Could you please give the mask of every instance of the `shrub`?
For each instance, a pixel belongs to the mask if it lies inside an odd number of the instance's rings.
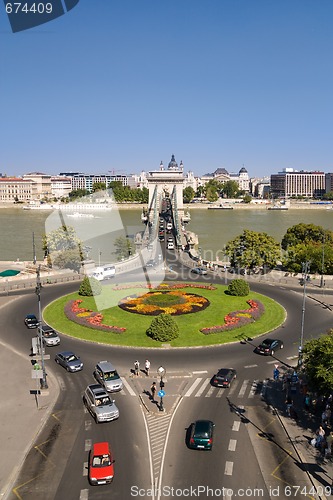
[[[235,279],[229,284],[228,289],[228,294],[229,294],[233,296],[245,296],[249,294],[250,290],[249,284],[244,280],[242,279]]]
[[[86,276],[83,280],[80,286],[79,291],[79,295],[86,296],[95,296],[100,294],[102,290],[102,286],[100,282],[94,278],[93,277],[89,278]]]
[[[163,313],[153,319],[149,328],[147,329],[146,334],[154,340],[162,342],[170,341],[178,337],[179,333],[179,329],[178,326],[172,317],[168,314]]]

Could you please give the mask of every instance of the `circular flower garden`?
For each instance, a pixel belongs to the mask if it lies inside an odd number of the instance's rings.
[[[141,296],[136,294],[131,296],[126,297],[120,301],[118,305],[122,310],[133,313],[152,316],[156,316],[162,313],[173,315],[178,315],[194,313],[206,309],[210,304],[209,300],[202,296],[177,290],[175,291],[159,291],[149,292]]]

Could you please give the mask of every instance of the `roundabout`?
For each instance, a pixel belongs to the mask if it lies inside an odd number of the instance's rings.
[[[44,320],[55,329],[63,334],[87,341],[122,346],[158,348],[164,344],[150,338],[145,334],[153,318],[162,313],[171,315],[179,328],[179,337],[170,341],[167,347],[193,347],[219,345],[239,341],[246,336],[255,337],[276,329],[284,323],[286,316],[285,310],[279,303],[265,295],[252,291],[245,297],[229,296],[226,285],[180,282],[171,282],[155,286],[151,284],[146,287],[137,283],[104,286],[101,294],[96,300],[92,297],[83,297],[76,293],[61,297],[50,304],[44,310]]]

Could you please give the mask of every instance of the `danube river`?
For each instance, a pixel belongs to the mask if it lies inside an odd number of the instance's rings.
[[[0,261],[33,260],[33,232],[35,237],[37,259],[43,258],[42,243],[42,235],[64,223],[73,226],[76,230],[79,238],[83,240],[84,244],[91,247],[90,256],[98,263],[110,262],[114,260],[113,247],[114,240],[120,236],[133,235],[144,227],[141,221],[141,208],[113,210],[109,212],[95,212],[93,218],[71,218],[66,215],[61,219],[57,211],[53,212],[38,210],[25,210],[21,208],[0,208]],[[214,260],[217,253],[221,255],[225,244],[246,229],[265,232],[280,241],[288,228],[300,222],[317,224],[333,231],[333,210],[317,209],[302,209],[283,211],[270,211],[263,209],[208,210],[204,208],[190,210],[191,221],[186,228],[198,235],[203,256],[209,260]]]

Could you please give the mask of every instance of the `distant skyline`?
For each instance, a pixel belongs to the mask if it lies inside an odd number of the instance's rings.
[[[166,167],[173,153],[178,163],[183,160],[185,173],[190,170],[199,176],[223,167],[229,172],[237,172],[244,166],[251,177],[263,177],[287,168],[333,172],[333,65],[332,0],[206,0],[169,0],[165,2],[126,0],[119,2],[96,0],[81,0],[73,10],[51,22],[13,35],[2,2],[0,6],[0,172],[9,176],[36,171],[54,174],[64,171],[129,174],[158,169],[161,159]]]

